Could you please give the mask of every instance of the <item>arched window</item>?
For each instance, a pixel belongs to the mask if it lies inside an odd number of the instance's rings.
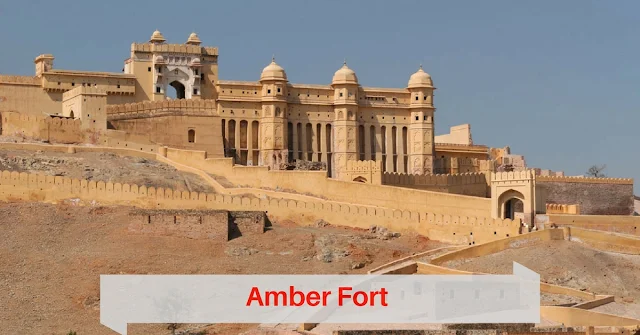
[[[70,115],[71,118],[76,118],[74,116],[74,112],[72,111],[71,110]]]
[[[189,129],[188,132],[188,142],[191,143],[195,143],[195,130],[193,129]]]

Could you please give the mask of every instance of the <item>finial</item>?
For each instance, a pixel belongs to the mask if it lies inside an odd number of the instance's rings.
[[[343,65],[346,66],[347,64],[346,58],[344,58],[344,60]]]
[[[272,54],[272,63],[275,63],[275,54]]]
[[[421,71],[423,68],[423,66],[421,62],[419,68]]]

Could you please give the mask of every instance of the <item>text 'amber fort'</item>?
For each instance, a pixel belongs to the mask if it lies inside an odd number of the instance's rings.
[[[290,84],[285,70],[273,57],[252,82],[219,79],[218,47],[205,47],[195,32],[183,43],[171,44],[156,29],[147,43],[133,43],[121,74],[56,69],[52,53],[35,56],[35,76],[0,75],[1,149],[73,154],[105,153],[154,161],[200,177],[208,191],[180,190],[163,186],[136,184],[122,180],[96,180],[7,169],[0,174],[0,201],[60,203],[70,200],[114,206],[135,206],[142,210],[130,229],[135,234],[166,235],[227,241],[233,230],[246,236],[260,235],[264,222],[289,220],[305,226],[323,219],[335,226],[367,229],[373,225],[402,233],[411,232],[448,245],[446,252],[431,257],[430,251],[402,258],[368,272],[373,273],[459,274],[472,273],[446,266],[452,261],[485,256],[523,244],[545,243],[555,240],[576,241],[601,251],[640,255],[640,222],[634,214],[633,179],[566,176],[563,172],[528,166],[523,155],[512,153],[505,138],[504,148],[493,148],[473,142],[470,124],[463,124],[446,129],[436,127],[436,82],[419,63],[414,73],[408,73],[406,88],[365,87],[347,61],[339,65],[327,85]],[[582,291],[542,282],[542,293],[580,297],[581,303],[568,306],[542,306],[541,315],[566,333],[569,325],[584,333],[628,333],[640,324],[640,317],[607,314],[591,310],[617,299],[607,292]],[[182,229],[175,226],[181,214],[167,214],[167,220],[158,212],[204,210],[265,213],[265,217],[234,214],[196,214],[207,218],[206,230],[193,230],[204,219],[184,219]],[[303,324],[298,327],[312,333],[317,325]]]

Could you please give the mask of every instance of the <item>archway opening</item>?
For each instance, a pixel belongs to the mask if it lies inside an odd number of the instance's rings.
[[[169,89],[166,96],[172,99],[185,99],[186,96],[185,87],[183,84],[178,81],[174,81],[169,84],[169,86],[173,88],[173,90]]]
[[[515,198],[511,198],[505,202],[504,209],[504,218],[513,220],[517,217],[517,213],[524,213],[524,205],[522,200]]]
[[[524,203],[525,199],[524,195],[520,192],[511,189],[503,193],[499,197],[499,212],[502,219],[514,219],[518,217],[518,214],[523,215],[524,213]]]
[[[355,177],[357,178],[353,179],[353,181],[358,182],[365,183],[367,182],[366,178],[365,178],[361,176],[358,176],[360,177]]]
[[[75,118],[74,113],[72,110],[70,113],[70,118]]]
[[[195,130],[193,129],[189,129],[188,132],[188,142],[191,143],[195,143]]]

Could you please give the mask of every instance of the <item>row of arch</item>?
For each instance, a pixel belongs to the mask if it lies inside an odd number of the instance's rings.
[[[234,155],[237,163],[243,165],[258,165],[260,149],[259,145],[260,141],[259,134],[259,121],[253,120],[254,121],[227,119],[222,119],[222,135],[225,152],[229,152],[229,148],[235,150]]]
[[[383,162],[383,172],[389,172],[408,173],[408,127],[365,125],[359,125],[357,129],[356,147],[358,160],[374,160]],[[297,159],[301,160],[326,163],[329,171],[331,171],[331,163],[334,150],[334,130],[331,123],[323,123],[297,122],[287,123],[287,138],[288,160],[292,162]],[[229,119],[222,119],[222,130],[224,149],[235,149],[236,162],[242,165],[257,165],[260,147],[260,125],[258,121],[253,121]]]

